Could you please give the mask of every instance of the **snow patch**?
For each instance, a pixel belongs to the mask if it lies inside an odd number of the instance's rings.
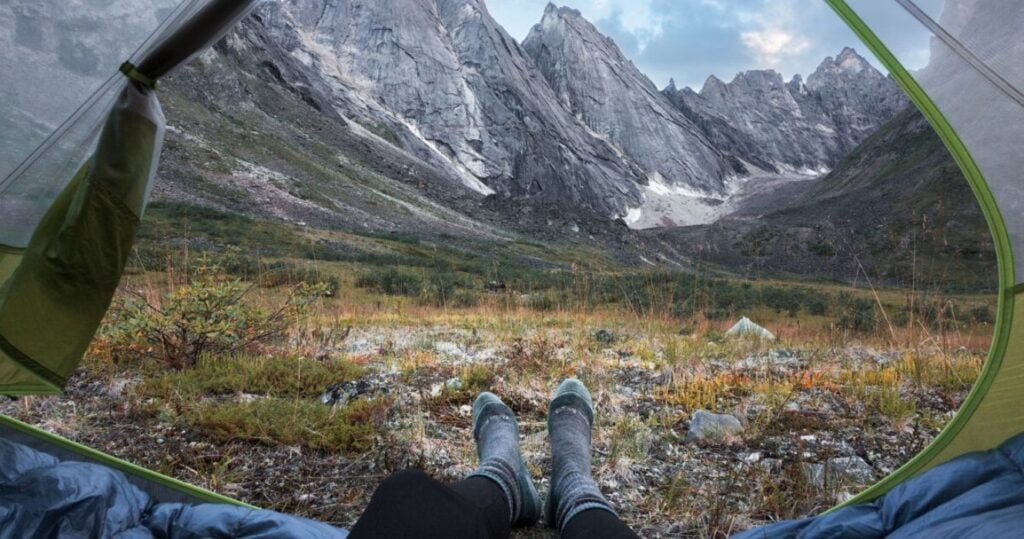
[[[724,194],[706,193],[692,187],[669,185],[659,173],[653,173],[648,176],[649,184],[644,186],[642,202],[637,208],[627,208],[627,212],[623,219],[631,229],[643,229],[710,224],[732,213],[741,207],[741,202],[750,196],[756,196],[759,184],[764,181],[807,181],[820,177],[822,170],[805,169],[781,175],[766,173],[742,176],[732,175],[725,179]]]
[[[809,179],[815,179],[830,172],[830,168],[824,165],[820,165],[816,168],[806,167],[800,167],[798,168],[788,164],[775,162],[773,164],[787,175],[794,175],[807,177]]]
[[[413,122],[403,117],[396,118],[408,128],[411,133],[426,145],[430,149],[447,162],[452,163],[454,167],[459,174],[459,178],[465,186],[483,195],[490,195],[496,192],[484,183],[465,165],[456,159],[451,159],[448,155],[441,151],[433,141],[427,139]]]
[[[642,215],[642,206],[634,208],[627,207],[627,212],[622,218],[628,225],[632,225],[636,223],[641,219]]]
[[[859,73],[864,69],[864,65],[862,61],[858,58],[854,56],[850,55],[842,60],[838,66],[842,69],[854,73]]]
[[[829,135],[835,134],[835,130],[830,127],[820,123],[818,123],[813,127],[818,131],[827,134],[831,134]]]

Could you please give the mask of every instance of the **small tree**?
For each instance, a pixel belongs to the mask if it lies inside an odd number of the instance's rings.
[[[253,285],[228,277],[217,266],[200,266],[188,283],[174,288],[154,301],[135,291],[120,295],[112,310],[106,332],[115,352],[157,358],[176,369],[193,366],[202,354],[235,352],[256,344],[282,337],[312,302],[326,293],[326,285],[301,283],[295,286],[277,308],[266,308],[244,300]]]

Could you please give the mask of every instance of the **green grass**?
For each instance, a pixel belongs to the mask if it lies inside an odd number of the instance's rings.
[[[329,385],[354,379],[364,374],[364,368],[342,361],[318,361],[300,358],[206,355],[195,366],[178,371],[166,371],[154,366],[137,390],[140,396],[150,399],[149,408],[199,430],[218,440],[244,439],[269,444],[295,445],[319,449],[335,449],[359,454],[371,449],[377,425],[386,416],[389,405],[388,399],[362,399],[339,409],[322,405],[316,397]]]
[[[311,400],[267,398],[246,402],[214,403],[201,403],[185,412],[183,419],[216,439],[225,440],[244,439],[263,443],[305,447],[317,449],[335,449],[353,453],[361,453],[371,449],[379,423],[386,418],[390,404],[386,398],[355,401],[340,409],[332,408]]]
[[[285,398],[316,397],[330,384],[348,381],[360,377],[364,372],[363,368],[341,360],[320,361],[293,357],[256,357],[241,354],[228,356],[204,355],[193,367],[177,371],[168,371],[161,367],[152,367],[155,376],[147,378],[141,387],[142,395],[162,398],[183,397],[196,397],[242,393]]]

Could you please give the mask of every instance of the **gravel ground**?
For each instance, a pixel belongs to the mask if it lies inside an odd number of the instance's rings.
[[[378,482],[392,471],[415,465],[448,482],[466,475],[475,463],[469,417],[470,387],[458,392],[460,367],[483,364],[497,373],[490,388],[504,398],[519,416],[525,457],[542,494],[547,490],[548,453],[544,419],[549,394],[567,372],[582,377],[594,392],[599,419],[594,438],[595,479],[624,519],[644,537],[702,537],[723,535],[769,521],[820,512],[898,467],[931,440],[965,395],[967,390],[899,384],[899,399],[915,403],[913,412],[900,417],[888,417],[831,383],[813,381],[856,364],[881,369],[898,357],[898,353],[858,347],[815,349],[764,349],[754,354],[726,355],[684,365],[666,365],[640,359],[627,344],[599,343],[582,359],[568,337],[549,332],[543,340],[509,344],[494,336],[461,329],[418,326],[356,329],[341,352],[360,359],[368,369],[359,399],[386,392],[394,401],[386,423],[379,427],[374,450],[358,456],[265,441],[217,439],[192,426],[153,412],[134,391],[142,376],[128,367],[102,372],[81,368],[60,397],[30,397],[0,402],[0,411],[132,462],[260,506],[347,526],[354,522]],[[735,415],[744,429],[734,437],[685,442],[694,408],[666,396],[666,389],[696,373],[705,378],[760,382],[811,379],[775,402],[757,392],[725,391],[713,400],[715,411]],[[411,370],[398,367],[393,358],[415,348],[433,361]],[[553,367],[530,370],[521,357],[542,357]],[[550,530],[539,527],[518,532],[519,537],[552,537]],[[530,347],[546,347],[539,356]]]

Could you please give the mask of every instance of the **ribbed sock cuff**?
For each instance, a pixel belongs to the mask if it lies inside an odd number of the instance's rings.
[[[554,522],[559,529],[564,529],[565,524],[574,516],[580,512],[589,509],[600,508],[616,514],[600,491],[590,475],[575,471],[566,470],[558,479],[557,485],[553,491],[556,497],[557,504],[555,508],[556,512]]]

